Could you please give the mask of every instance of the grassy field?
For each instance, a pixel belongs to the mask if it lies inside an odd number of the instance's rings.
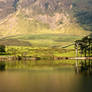
[[[40,57],[42,59],[50,59],[54,57],[74,57],[75,56],[75,52],[74,49],[69,49],[55,48],[41,47],[32,47],[18,46],[8,46],[7,45],[6,50],[7,55],[12,56],[12,55],[15,56],[25,56]]]
[[[75,55],[74,46],[71,46],[67,48],[63,49],[62,47],[63,47],[72,43],[74,43],[75,40],[80,39],[83,37],[81,36],[71,35],[70,37],[70,35],[54,34],[34,34],[30,35],[31,34],[27,35],[23,35],[13,36],[12,38],[12,36],[4,38],[0,40],[0,44],[4,44],[6,47],[6,52],[10,55],[20,55],[20,56],[22,55],[27,56],[40,57],[46,59],[44,58],[49,58],[49,59],[53,57],[53,56],[62,57],[74,57]]]
[[[22,35],[14,36],[6,37],[0,40],[0,44],[3,44],[9,46],[24,46],[39,47],[60,47],[71,44],[72,42],[73,44],[75,40],[83,38],[81,37],[83,36],[69,35],[55,34],[30,34],[32,35],[28,34],[30,35]]]

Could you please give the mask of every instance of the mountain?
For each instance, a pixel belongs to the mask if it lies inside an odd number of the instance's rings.
[[[0,0],[0,19],[7,17],[8,15],[14,12],[15,12],[16,8],[16,0]]]
[[[83,36],[89,34],[92,30],[92,1],[90,0],[0,0],[0,34],[1,38],[3,37],[7,37],[11,38],[12,36],[24,36],[24,38],[30,35],[31,36],[35,34],[35,35],[42,34],[55,34],[68,35],[72,35]],[[20,38],[22,37],[19,37]]]
[[[76,21],[78,24],[86,30],[91,30],[92,32],[92,0],[76,0],[76,2],[72,3],[72,4],[74,8],[73,7],[74,17],[76,17],[77,20]]]
[[[24,14],[29,17],[36,17],[34,18],[40,21],[44,22],[50,25],[51,28],[56,28],[57,24],[58,26],[62,26],[62,24],[78,23],[81,26],[86,30],[92,30],[92,0],[22,0],[22,3],[21,1],[20,5]]]

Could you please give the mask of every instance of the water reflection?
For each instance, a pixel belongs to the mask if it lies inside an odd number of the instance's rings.
[[[75,72],[78,74],[82,74],[88,76],[92,76],[92,64],[91,60],[81,60],[80,66],[75,67]]]
[[[27,61],[26,62],[24,61],[19,62],[21,61],[14,61],[12,62],[0,62],[0,71],[4,71],[8,69],[13,70],[20,70],[21,68],[22,71],[27,70],[32,70],[30,71],[35,70],[37,70],[42,69],[40,70],[45,70],[45,69],[50,71],[51,70],[55,70],[59,71],[63,69],[61,68],[66,65],[63,65],[62,62],[60,61],[59,60],[58,62],[61,62],[61,63],[58,63],[57,65],[57,62],[58,61]],[[78,63],[79,61],[78,66],[74,66],[76,67],[73,69],[75,69],[75,73],[77,74],[92,75],[92,60],[77,60]],[[69,70],[68,67],[67,70]],[[69,62],[68,60],[67,62]],[[76,62],[75,60],[74,62]]]
[[[49,68],[49,71],[46,67],[46,70],[43,69],[44,67],[40,70],[32,71],[32,69],[30,68],[25,68],[28,67],[33,67],[34,69],[34,65],[43,67],[36,63],[40,63],[38,62],[10,62],[8,63],[4,62],[0,63],[0,70],[5,70],[8,66],[9,70],[7,69],[6,71],[2,72],[0,72],[0,92],[91,92],[92,79],[91,76],[88,77],[84,75],[88,75],[92,72],[90,67],[89,69],[88,64],[87,62],[85,65],[84,60],[79,68],[78,66],[79,72],[80,73],[76,74],[75,75],[74,66],[67,66],[61,65],[58,67],[54,65],[52,70],[50,70],[49,66],[47,66],[48,64],[45,65]],[[47,63],[49,62],[46,62],[43,64]],[[86,67],[83,66],[87,65],[86,66]],[[12,69],[14,68],[15,70]],[[90,66],[91,67],[91,63]],[[28,71],[25,71],[26,70]]]
[[[67,71],[67,67],[63,68],[62,67],[61,71],[57,70],[59,71],[52,71],[54,70],[50,71],[35,71],[37,72],[29,71],[23,71],[25,72],[21,71],[23,72],[19,71],[10,71],[0,72],[0,83],[1,81],[0,88],[0,92],[80,92],[78,91],[79,89],[79,84],[78,86],[79,82],[78,80],[79,78],[80,80],[80,76],[78,76],[78,78],[75,75],[73,71],[74,70],[69,69],[71,70]]]
[[[4,71],[5,70],[5,66],[6,66],[5,62],[0,62],[0,71]]]

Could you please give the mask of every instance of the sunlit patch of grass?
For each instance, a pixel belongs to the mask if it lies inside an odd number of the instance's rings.
[[[6,51],[9,55],[14,55],[18,56],[16,55],[22,56],[26,56],[39,57],[44,59],[47,58],[49,59],[55,57],[53,56],[60,57],[75,57],[76,55],[75,56],[75,51],[72,49],[68,49],[56,48],[42,47],[31,47],[17,46],[7,46]]]
[[[54,47],[52,46],[62,47],[62,46],[70,44],[74,42],[75,40],[80,39],[81,39],[81,36],[72,35],[68,35],[56,34],[42,34],[38,33],[40,34],[34,34],[24,35],[20,35],[12,37],[8,37],[7,39],[17,39],[21,41],[25,41],[28,42],[33,46],[37,46],[40,47],[38,46],[43,47]]]
[[[76,57],[76,55],[75,51],[69,51],[71,52],[59,53],[55,53],[55,56],[68,57]]]

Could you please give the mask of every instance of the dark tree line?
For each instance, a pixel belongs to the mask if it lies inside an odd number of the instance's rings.
[[[0,45],[0,54],[5,54],[6,51],[5,50],[6,46],[5,48],[5,45]]]
[[[76,55],[78,56],[79,51],[82,57],[83,54],[85,57],[88,56],[90,57],[92,52],[92,39],[90,34],[89,36],[87,36],[83,38],[80,40],[76,40],[75,43]]]

